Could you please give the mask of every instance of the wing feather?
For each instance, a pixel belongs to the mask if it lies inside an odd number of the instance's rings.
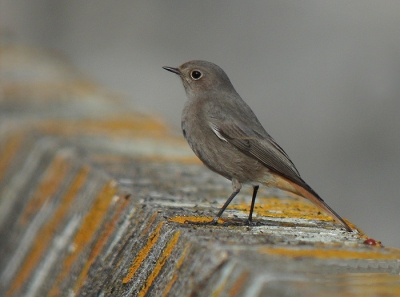
[[[262,163],[268,168],[273,171],[301,185],[305,184],[295,166],[283,150],[273,139],[273,138],[266,133],[260,133],[240,124],[224,121],[225,122],[213,120],[210,124],[210,127],[219,138],[228,142],[244,153],[256,159]]]

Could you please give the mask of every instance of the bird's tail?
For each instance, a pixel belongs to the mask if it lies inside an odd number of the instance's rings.
[[[307,199],[324,211],[328,214],[339,223],[344,226],[347,231],[351,232],[353,231],[351,227],[330,207],[324,202],[322,198],[305,183],[305,187],[307,187],[310,189],[305,189],[305,188],[285,178],[278,176],[280,177],[275,177],[275,180],[277,188],[291,192],[295,194],[303,197]]]

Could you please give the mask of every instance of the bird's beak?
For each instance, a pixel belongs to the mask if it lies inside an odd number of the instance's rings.
[[[170,67],[166,66],[163,66],[165,67],[161,67],[164,69],[171,72],[176,74],[179,75],[181,74],[180,70],[177,68]]]

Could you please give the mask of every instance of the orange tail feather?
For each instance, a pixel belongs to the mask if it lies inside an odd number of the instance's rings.
[[[332,217],[336,221],[342,225],[347,231],[351,232],[353,231],[351,227],[331,208],[316,194],[312,193],[295,183],[285,178],[279,176],[275,176],[276,187],[280,189],[288,191],[301,196],[307,199],[324,211]]]

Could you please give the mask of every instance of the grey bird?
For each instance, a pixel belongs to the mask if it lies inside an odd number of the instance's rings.
[[[348,231],[352,231],[348,224],[333,210],[320,197],[301,177],[296,167],[285,152],[265,130],[250,107],[244,102],[233,86],[225,72],[218,66],[210,62],[197,60],[184,63],[178,68],[164,66],[164,69],[179,75],[183,83],[187,98],[182,114],[181,124],[183,135],[198,158],[211,170],[232,181],[233,192],[215,217],[210,223],[216,224],[223,212],[240,190],[243,184],[249,184],[253,186],[253,192],[248,222],[251,223],[254,206],[259,185],[263,185],[284,190],[306,198],[331,216]]]

